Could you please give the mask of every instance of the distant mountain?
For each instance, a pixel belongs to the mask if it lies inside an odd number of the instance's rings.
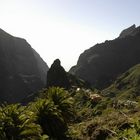
[[[140,89],[140,64],[138,64],[134,66],[117,78],[118,79],[107,88],[103,90],[103,95],[106,96],[111,97],[115,97],[115,99],[132,99],[130,100],[139,99],[136,97],[140,96],[140,91],[139,93]]]
[[[23,39],[15,37],[7,33],[1,29],[0,30],[0,100],[1,102],[5,101],[9,103],[20,102],[32,93],[36,92],[37,91],[46,85],[46,80],[48,68],[47,64],[45,63],[36,51],[32,49],[30,45]]]
[[[121,32],[121,33],[119,37],[113,40],[109,41],[105,41],[104,43],[98,44],[83,52],[80,56],[78,60],[77,65],[72,67],[69,72],[91,83],[92,86],[98,88],[102,89],[108,86],[114,79],[127,70],[131,67],[139,63],[140,63],[140,27],[135,27],[135,25],[134,25],[130,27]]]

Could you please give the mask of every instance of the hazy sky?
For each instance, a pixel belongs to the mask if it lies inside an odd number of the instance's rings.
[[[110,40],[116,38],[123,29],[132,25],[133,24],[140,25],[140,0],[0,0],[0,28],[11,34],[15,36],[21,37],[26,39],[31,46],[36,50],[47,63],[49,67],[56,58],[60,58],[62,64],[67,71],[70,67],[76,64],[79,56],[84,50],[89,48],[97,43],[103,42],[106,40]]]

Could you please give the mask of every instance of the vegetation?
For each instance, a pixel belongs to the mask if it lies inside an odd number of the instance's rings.
[[[5,140],[45,140],[49,139],[54,140],[59,140],[68,139],[68,122],[72,119],[74,112],[72,107],[73,101],[72,97],[69,96],[68,92],[61,88],[55,87],[53,87],[47,90],[44,90],[43,95],[41,94],[42,97],[38,98],[33,102],[30,103],[26,106],[22,106],[19,104],[13,104],[9,105],[5,104],[6,105],[1,105],[0,110],[0,139]]]
[[[137,100],[140,95],[140,91],[139,93],[140,87],[140,64],[139,64],[135,66],[130,69],[126,72],[124,73],[119,77],[117,79],[113,84],[104,90],[103,89],[103,94],[106,96],[110,97],[110,96],[116,99],[124,99]]]
[[[7,104],[1,105],[0,110],[0,139],[5,140],[90,140],[125,140],[140,140],[140,99],[136,104],[132,106],[128,104],[126,105],[122,105],[127,103],[128,100],[124,100],[125,102],[118,101],[117,103],[112,100],[114,98],[103,97],[102,93],[97,90],[77,89],[70,92],[58,87],[50,87],[52,88],[40,90],[40,96],[26,106],[23,106],[19,104],[13,104],[9,105]],[[100,100],[97,100],[97,97],[100,98]],[[96,95],[100,94],[100,96]]]
[[[3,140],[19,140],[23,139],[23,140],[27,139],[28,140],[37,139],[41,138],[41,135],[42,131],[40,126],[34,122],[35,118],[34,113],[29,110],[26,109],[26,107],[24,107],[18,104],[15,104],[11,105],[5,105],[1,106],[0,111],[0,139]]]
[[[90,97],[91,91],[89,91],[86,94],[87,90],[82,90],[78,92],[80,93],[76,93],[74,97],[76,102],[75,102],[77,109],[77,122],[70,126],[69,129],[72,136],[77,139],[84,140],[135,140],[139,140],[140,138],[140,98],[139,89],[140,69],[140,65],[136,65],[136,66],[132,68],[122,75],[110,86],[108,88],[101,91],[100,92],[96,90],[95,90],[91,92],[97,93],[103,98],[97,102],[93,102]]]
[[[51,87],[47,89],[43,89],[39,92],[39,96],[36,99],[25,106],[18,104],[2,104],[0,107],[0,139],[3,140],[140,140],[140,98],[139,89],[140,69],[140,65],[137,65],[120,76],[112,85],[105,89],[101,91],[94,89],[88,89],[76,87],[69,89],[69,91],[59,87]]]

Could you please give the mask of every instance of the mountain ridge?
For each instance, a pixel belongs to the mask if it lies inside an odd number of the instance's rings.
[[[119,37],[113,40],[106,41],[103,43],[97,44],[94,46],[86,50],[81,54],[80,55],[76,66],[72,67],[69,72],[73,74],[86,81],[90,82],[93,87],[100,88],[104,88],[108,86],[114,79],[131,67],[139,63],[140,62],[140,58],[139,54],[140,50],[139,44],[140,46],[140,32],[139,27],[136,27],[137,31],[135,35],[131,36],[132,35],[127,35],[127,36],[123,38],[119,38]]]

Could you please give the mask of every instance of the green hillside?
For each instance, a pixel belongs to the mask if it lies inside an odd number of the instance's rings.
[[[140,96],[140,64],[136,65],[128,70],[128,71],[124,73],[119,77],[117,79],[112,85],[107,88],[108,89],[103,90],[103,94],[106,96],[111,97],[115,97],[121,99],[138,99],[138,96]]]
[[[3,140],[68,140],[140,140],[140,109],[139,90],[140,64],[135,66],[123,74],[110,86],[102,91],[95,89],[89,89],[82,87],[72,87],[68,90],[64,90],[63,88],[55,87],[51,87],[46,89],[42,89],[37,95],[39,95],[36,99],[25,106],[18,104],[2,104],[0,107],[0,139]]]
[[[75,123],[70,127],[71,132],[73,132],[75,138],[82,140],[140,140],[140,95],[139,91],[140,87],[140,64],[134,66],[117,78],[117,80],[112,83],[109,87],[101,91],[97,91],[97,90],[92,91],[93,95],[95,92],[97,93],[101,96],[101,100],[100,101],[95,103],[94,101],[89,98],[88,97],[89,94],[85,92],[80,92],[80,94],[77,93],[74,97],[75,100],[77,100],[76,103],[75,108],[76,106],[78,116],[80,116],[80,122],[76,123]],[[79,109],[77,106],[78,102],[81,103]]]

